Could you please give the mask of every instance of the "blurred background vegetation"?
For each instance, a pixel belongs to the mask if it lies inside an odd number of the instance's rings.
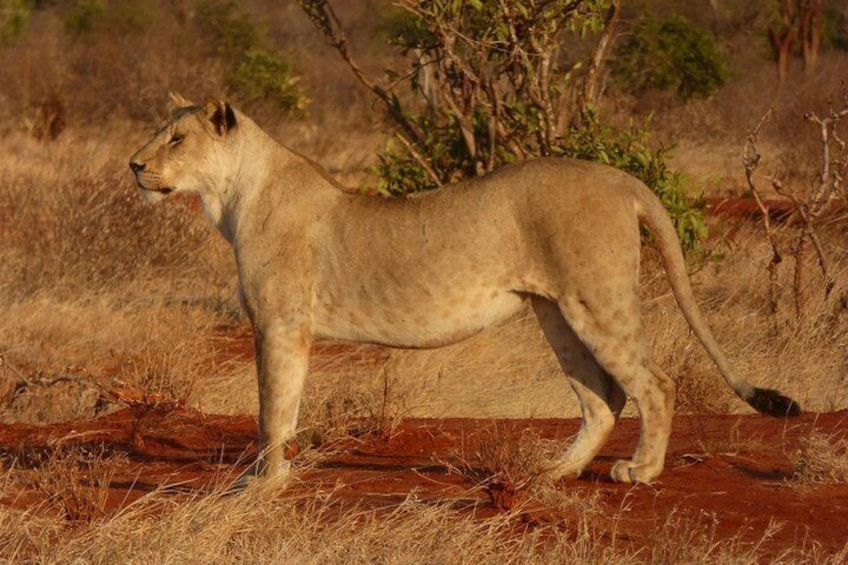
[[[152,123],[160,119],[165,92],[172,89],[198,99],[223,95],[272,131],[297,131],[304,144],[290,143],[319,156],[337,147],[328,140],[322,150],[310,128],[332,128],[344,138],[356,128],[372,135],[365,144],[373,157],[337,156],[326,161],[330,169],[366,189],[390,195],[429,188],[485,172],[510,160],[548,154],[574,156],[610,163],[641,177],[661,195],[676,221],[685,247],[695,249],[706,234],[697,199],[701,193],[744,188],[730,165],[751,126],[768,107],[778,107],[773,124],[783,145],[777,160],[789,174],[799,173],[798,150],[817,144],[797,132],[797,118],[811,108],[824,106],[848,72],[848,4],[835,0],[758,0],[742,3],[725,0],[622,0],[482,2],[474,0],[390,1],[153,0],[0,0],[0,129],[27,129],[43,140],[60,136],[65,128],[116,120]],[[326,44],[343,40],[347,61]],[[322,29],[319,16],[334,8],[329,28]],[[349,72],[353,60],[359,75]],[[686,149],[699,150],[700,160]]]

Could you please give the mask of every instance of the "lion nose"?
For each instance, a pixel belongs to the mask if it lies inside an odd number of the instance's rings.
[[[143,171],[145,167],[145,164],[134,161],[130,161],[129,165],[132,171],[136,174],[137,174]]]

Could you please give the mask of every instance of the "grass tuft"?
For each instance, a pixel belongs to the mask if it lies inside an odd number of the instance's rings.
[[[799,448],[791,457],[793,464],[793,475],[791,484],[803,487],[813,487],[825,485],[844,484],[848,483],[848,439],[834,435],[828,435],[814,431],[801,440]]]

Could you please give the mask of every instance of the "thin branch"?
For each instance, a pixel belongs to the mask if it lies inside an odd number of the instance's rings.
[[[747,183],[761,213],[766,236],[772,248],[773,255],[768,267],[769,277],[769,296],[772,312],[776,312],[778,308],[778,298],[777,291],[779,287],[777,276],[777,266],[782,262],[782,258],[773,229],[771,225],[769,212],[763,200],[760,192],[754,180],[754,174],[762,159],[757,146],[758,136],[762,127],[770,119],[773,109],[769,109],[760,119],[753,131],[748,134],[746,143],[743,149],[743,162]]]
[[[745,171],[747,183],[751,191],[757,205],[761,213],[765,230],[772,247],[774,254],[773,262],[778,263],[781,261],[781,256],[776,243],[770,221],[770,215],[762,197],[761,193],[754,180],[754,174],[762,159],[757,146],[759,132],[766,122],[770,120],[773,110],[769,109],[760,119],[753,131],[748,134],[746,144],[743,150],[743,164]]]
[[[602,75],[601,71],[614,43],[615,33],[620,13],[620,0],[613,0],[606,16],[603,30],[599,39],[587,72],[579,104],[577,119],[582,119],[588,107],[597,107],[601,94]]]
[[[836,142],[840,149],[840,156],[844,155],[845,144],[836,134],[835,129],[836,125],[843,117],[848,116],[848,107],[838,111],[831,110],[829,115],[825,118],[820,118],[813,112],[809,112],[804,116],[806,120],[819,125],[822,151],[821,165],[819,175],[819,185],[811,195],[810,202],[816,208],[812,211],[816,217],[826,209],[826,204],[834,195],[833,184],[834,180],[831,175],[830,134],[833,131]]]
[[[800,239],[797,243],[796,261],[802,261],[805,242],[807,238],[812,242],[817,255],[819,266],[826,285],[825,296],[829,294],[834,285],[829,275],[829,264],[815,228],[815,222],[817,218],[810,209],[810,202],[803,202],[793,193],[786,190],[778,179],[771,179],[773,188],[780,195],[790,199],[793,203],[796,211],[801,217],[803,224],[803,231]],[[796,280],[802,280],[801,272],[803,267],[796,266]],[[796,291],[796,301],[801,302],[801,296]],[[803,290],[798,287],[798,291]]]
[[[402,143],[409,153],[424,170],[435,184],[440,187],[444,184],[436,172],[427,161],[427,160],[418,153],[411,142],[404,137],[397,131],[394,136]]]
[[[389,113],[397,124],[417,143],[421,143],[421,136],[414,126],[406,117],[401,110],[395,97],[382,87],[368,77],[354,59],[348,48],[348,40],[343,28],[330,3],[326,0],[298,0],[299,4],[315,26],[325,37],[330,45],[338,51],[359,82],[374,93],[378,98],[384,102]]]

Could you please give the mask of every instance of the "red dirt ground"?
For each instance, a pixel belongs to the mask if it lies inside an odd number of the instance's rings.
[[[826,414],[808,414],[786,421],[759,416],[677,416],[663,476],[656,484],[632,486],[614,484],[605,477],[613,460],[630,455],[638,437],[638,421],[622,419],[602,453],[581,478],[560,483],[559,488],[598,492],[601,504],[612,515],[624,511],[616,526],[617,538],[638,545],[650,544],[672,511],[678,518],[715,524],[719,540],[741,533],[747,541],[758,541],[772,519],[783,526],[764,548],[769,553],[816,542],[828,553],[841,549],[848,539],[848,485],[793,488],[791,455],[813,430],[839,438],[845,436],[848,411]],[[515,443],[528,428],[540,438],[566,440],[577,431],[579,420],[525,420],[411,419],[383,432],[353,433],[330,446],[318,447],[319,461],[304,471],[298,491],[331,492],[340,508],[350,505],[390,508],[414,492],[419,499],[448,501],[481,517],[511,510],[530,527],[540,523],[575,524],[575,518],[526,500],[522,492],[514,493],[507,484],[479,485],[484,472],[476,455],[482,443],[498,438]],[[18,467],[37,467],[59,448],[111,456],[108,497],[100,511],[111,512],[149,492],[170,485],[178,485],[172,491],[203,490],[221,482],[221,477],[244,469],[256,449],[256,427],[253,418],[212,416],[176,407],[149,408],[135,407],[92,420],[48,426],[0,425],[0,460]],[[44,489],[21,484],[18,491],[1,493],[0,504],[20,506],[44,501]],[[85,518],[85,508],[65,504],[67,519]],[[77,482],[78,489],[91,488],[84,477]]]

